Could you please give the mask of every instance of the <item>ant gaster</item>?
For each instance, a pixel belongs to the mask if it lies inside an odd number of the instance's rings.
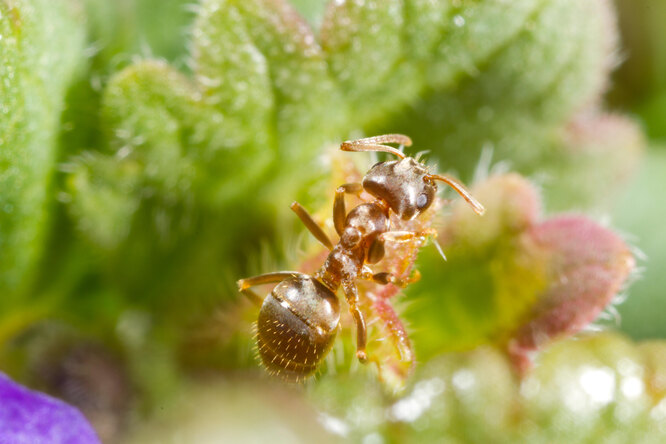
[[[323,266],[312,276],[297,272],[276,272],[239,280],[238,284],[240,291],[259,302],[261,298],[249,288],[263,284],[278,283],[263,301],[257,323],[257,343],[260,357],[269,372],[291,380],[298,380],[312,374],[331,347],[338,329],[340,311],[336,291],[342,287],[356,326],[357,358],[362,362],[367,362],[365,317],[359,307],[359,296],[356,284],[357,279],[369,280],[382,285],[391,283],[404,288],[406,282],[389,273],[373,273],[363,265],[376,263],[384,257],[384,242],[389,241],[403,242],[436,234],[432,228],[422,232],[402,231],[390,231],[390,210],[403,220],[411,220],[423,213],[434,201],[437,188],[436,181],[441,181],[455,189],[472,207],[480,215],[485,209],[455,180],[446,176],[429,173],[426,167],[415,159],[392,147],[383,144],[390,143],[411,146],[411,138],[397,133],[344,142],[340,148],[344,151],[368,151],[385,152],[397,156],[398,160],[379,162],[371,168],[360,183],[351,183],[340,186],[335,193],[333,212],[334,225],[339,238],[337,245],[333,244],[327,235],[300,204],[295,202],[290,206],[309,230],[330,252]],[[374,201],[360,204],[347,213],[344,194],[360,195],[363,190],[374,197]]]

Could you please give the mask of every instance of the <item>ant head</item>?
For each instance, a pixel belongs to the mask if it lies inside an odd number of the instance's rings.
[[[413,219],[426,210],[434,200],[437,189],[436,181],[442,181],[451,187],[469,203],[477,214],[482,215],[485,211],[483,206],[465,189],[463,185],[448,176],[428,173],[426,167],[413,158],[407,157],[401,151],[383,144],[388,143],[393,143],[410,146],[412,142],[409,137],[398,134],[389,134],[344,142],[340,146],[343,151],[366,152],[385,152],[397,156],[399,160],[376,163],[363,179],[363,188],[372,195],[386,202],[392,210],[403,220]]]
[[[374,165],[363,179],[363,188],[374,197],[384,200],[395,213],[403,220],[409,220],[415,218],[427,209],[434,201],[437,190],[437,186],[435,182],[429,179],[429,174],[425,166],[409,156],[400,160],[381,162]]]

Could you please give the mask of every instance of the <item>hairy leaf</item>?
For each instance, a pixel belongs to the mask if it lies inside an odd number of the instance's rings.
[[[372,381],[336,376],[322,382],[310,391],[311,397],[324,406],[326,414],[339,421],[345,437],[357,439],[375,434],[402,442],[430,442],[440,440],[475,443],[558,442],[584,443],[607,440],[622,442],[661,442],[666,435],[663,425],[666,402],[663,395],[663,357],[666,351],[664,342],[633,343],[618,335],[600,334],[562,342],[544,353],[532,374],[521,381],[512,374],[511,363],[502,354],[486,346],[470,352],[441,356],[422,366],[406,393],[397,399],[386,398]]]
[[[2,102],[0,121],[0,252],[0,292],[3,296],[0,302],[0,311],[4,310],[10,296],[26,290],[44,247],[45,235],[49,225],[49,213],[53,204],[52,178],[58,153],[57,141],[61,114],[67,89],[73,80],[83,55],[84,35],[81,13],[75,2],[65,1],[53,2],[46,0],[0,1],[0,95]]]
[[[581,216],[559,216],[540,222],[539,217],[540,200],[532,185],[520,176],[512,174],[492,177],[474,187],[473,192],[479,200],[487,204],[487,217],[478,218],[462,201],[456,203],[441,232],[449,262],[443,263],[429,253],[421,262],[422,281],[409,288],[412,303],[406,311],[406,316],[416,328],[414,341],[418,356],[426,357],[441,351],[465,349],[487,342],[507,344],[517,366],[525,370],[529,365],[529,353],[555,338],[578,332],[594,320],[620,290],[636,265],[627,245],[614,233]]]

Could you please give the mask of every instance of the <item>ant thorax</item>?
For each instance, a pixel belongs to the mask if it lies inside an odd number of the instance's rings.
[[[321,269],[315,274],[333,290],[337,290],[342,281],[356,280],[361,272],[367,257],[367,251],[378,236],[390,230],[389,215],[388,207],[378,200],[373,202],[359,204],[350,211],[345,222],[345,230],[340,237],[338,244],[330,253]]]

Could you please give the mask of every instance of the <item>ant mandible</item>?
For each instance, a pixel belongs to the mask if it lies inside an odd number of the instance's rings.
[[[409,146],[413,143],[409,137],[397,133],[344,142],[340,146],[340,150],[357,152],[368,151],[391,153],[399,160],[379,162],[368,171],[361,183],[350,183],[340,186],[334,194],[333,221],[339,240],[335,246],[322,229],[299,203],[295,202],[290,206],[308,229],[330,252],[323,266],[312,276],[297,272],[281,271],[238,280],[239,291],[261,303],[261,298],[250,287],[272,283],[278,283],[262,303],[257,323],[257,345],[261,359],[269,372],[291,380],[299,380],[312,374],[331,347],[338,329],[340,311],[336,291],[342,287],[356,326],[357,358],[362,362],[367,362],[365,317],[359,307],[359,296],[355,280],[362,279],[385,285],[390,283],[403,288],[408,283],[389,273],[373,273],[364,265],[378,263],[384,256],[384,242],[389,241],[403,242],[436,234],[432,228],[422,232],[402,231],[390,231],[390,210],[403,220],[411,220],[423,213],[434,201],[437,189],[436,181],[441,181],[455,189],[480,216],[485,210],[460,183],[447,176],[429,173],[426,166],[385,143]],[[347,213],[344,194],[360,195],[363,190],[376,198],[372,202],[360,204]]]

